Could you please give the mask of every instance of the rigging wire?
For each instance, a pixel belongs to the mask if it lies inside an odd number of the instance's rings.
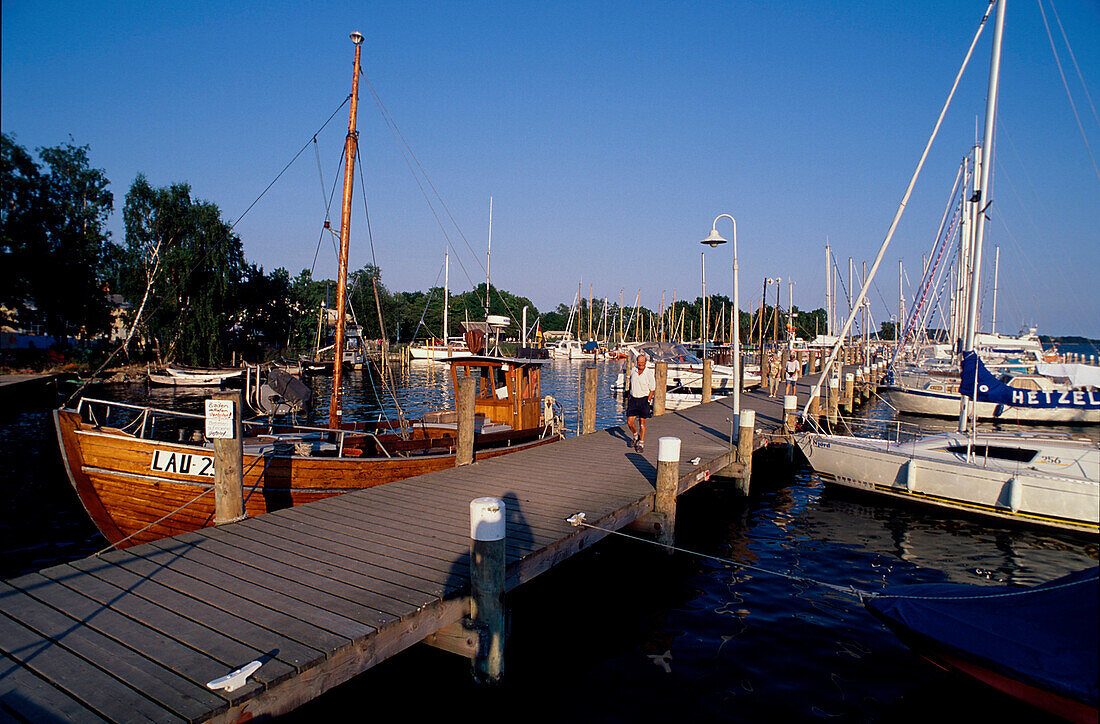
[[[400,152],[407,165],[443,235],[449,248],[455,251],[456,259],[471,285],[476,287],[454,245],[418,174],[409,160],[410,155],[416,162],[416,167],[423,170],[412,151],[404,141],[403,137],[382,101],[368,78],[364,75],[363,80],[379,108],[384,121],[389,129]],[[455,223],[456,229],[465,242],[473,258],[478,259],[460,227]],[[431,182],[425,175],[425,180],[431,187]]]
[[[1091,109],[1095,120],[1100,126],[1100,115],[1097,114],[1097,109],[1089,93],[1087,84],[1085,83],[1075,55],[1067,37],[1062,23],[1052,0],[1051,1],[1051,10],[1060,31],[1077,74],[1078,79]]]
[[[1097,166],[1096,160],[1084,130],[1078,111],[1067,82],[1061,60],[1052,37],[1046,15],[1042,2],[1039,0],[1039,7],[1043,22],[1054,58],[1056,62],[1063,85],[1075,119],[1087,152],[1098,180],[1100,180],[1100,170]],[[1073,62],[1076,66],[1076,58]],[[1068,38],[1066,42],[1068,48]],[[1093,110],[1095,115],[1095,106]]]
[[[351,99],[350,93],[343,102],[311,137],[311,141],[307,141],[260,194],[230,226],[231,231],[240,222],[274,185],[287,170],[309,146],[311,142],[315,142],[317,136]]]
[[[476,289],[478,285],[473,280],[444,225],[424,185],[428,187],[463,241],[481,270],[485,272],[485,267],[456,220],[402,133],[376,90],[364,73],[363,80],[379,108],[384,122],[387,126],[400,152],[443,234],[448,248],[455,253],[455,258],[471,286]],[[512,319],[516,318],[515,311],[497,288],[497,296],[504,305]],[[491,284],[487,281],[487,287]]]

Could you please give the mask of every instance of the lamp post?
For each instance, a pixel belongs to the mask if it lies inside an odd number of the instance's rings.
[[[794,334],[794,319],[796,315],[793,310],[793,287],[795,283],[794,281],[789,279],[789,312],[788,333],[788,349],[793,350]]]
[[[737,237],[736,220],[728,214],[719,214],[712,224],[712,230],[701,243],[713,248],[727,241],[719,235],[716,229],[717,221],[723,218],[728,218],[733,226],[733,297],[732,301],[735,321],[733,325],[733,374],[734,378],[733,407],[734,414],[740,414],[740,404],[741,380],[740,369],[741,365],[740,354],[739,314]]]
[[[706,360],[707,339],[708,335],[707,324],[707,299],[705,277],[705,253],[701,251],[701,271],[702,279],[701,302],[701,327],[702,349],[702,359]],[[716,245],[712,244],[712,248]]]
[[[769,285],[780,282],[779,280],[765,277],[763,281],[764,283],[763,288],[758,335],[759,341],[759,366],[763,372],[764,360],[765,327],[766,307],[767,289]]]

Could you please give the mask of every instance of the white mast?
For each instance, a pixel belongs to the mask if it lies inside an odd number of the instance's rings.
[[[969,290],[966,337],[963,348],[965,352],[973,351],[977,324],[978,289],[980,284],[980,273],[985,221],[985,211],[989,203],[989,181],[992,165],[993,136],[999,83],[1000,63],[1006,0],[998,0],[987,96],[986,114],[982,146],[986,157],[981,166],[979,186],[976,193],[977,201],[977,212],[975,242],[972,261],[972,277]],[[966,397],[960,395],[960,431],[965,431],[968,401]]]
[[[905,308],[904,285],[904,274],[903,261],[899,259],[899,312],[896,326],[895,327],[895,340],[896,344],[900,349],[902,331],[905,327],[904,320]]]
[[[489,214],[488,241],[486,267],[486,274],[487,284],[485,306],[485,314],[487,319],[489,314],[490,300],[490,263],[491,249],[492,227],[492,219],[493,199],[490,195]]]
[[[996,248],[995,257],[994,282],[991,330],[991,334],[996,334],[997,308],[997,302],[999,278],[999,244]]]
[[[443,318],[443,337],[447,355],[450,356],[449,315],[449,251],[445,251],[445,276]]]
[[[826,328],[826,334],[831,336],[833,331],[833,303],[832,299],[833,293],[832,287],[831,260],[831,253],[830,246],[827,241],[825,246],[826,296],[825,302],[827,323]]]

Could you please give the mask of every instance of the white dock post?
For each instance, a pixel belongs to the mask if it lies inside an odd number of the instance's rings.
[[[839,380],[835,375],[829,378],[828,407],[828,418],[830,425],[836,425],[838,420],[839,390],[840,392]]]
[[[470,501],[470,530],[471,546],[470,569],[471,592],[470,597],[470,619],[481,632],[479,649],[473,660],[474,679],[480,684],[497,684],[502,677],[505,639],[505,617],[504,600],[506,509],[503,500],[491,497],[483,497]]]
[[[795,446],[793,436],[797,421],[797,395],[784,395],[784,410],[783,414],[784,428],[787,438],[787,454],[788,462],[793,462],[793,455]]]
[[[754,448],[755,410],[749,409],[742,409],[738,417],[738,430],[737,461],[743,463],[744,467],[743,476],[735,480],[735,488],[738,492],[745,495],[749,494],[751,479],[752,456]]]
[[[658,459],[654,511],[662,520],[657,537],[658,542],[666,546],[667,553],[672,553],[671,547],[674,543],[679,477],[679,466],[681,446],[681,440],[676,437],[660,437],[658,443]]]

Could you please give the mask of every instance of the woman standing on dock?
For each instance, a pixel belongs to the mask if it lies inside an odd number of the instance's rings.
[[[654,396],[656,387],[655,377],[652,369],[647,367],[647,357],[643,352],[637,355],[635,367],[631,369],[628,381],[628,400],[626,410],[627,424],[633,436],[628,445],[640,453],[644,452],[644,444],[646,432],[646,421],[652,414],[652,400]],[[635,427],[635,419],[638,419],[640,433]]]
[[[768,363],[768,380],[769,398],[775,398],[777,395],[780,378],[782,370],[778,356],[773,351],[769,354]]]

